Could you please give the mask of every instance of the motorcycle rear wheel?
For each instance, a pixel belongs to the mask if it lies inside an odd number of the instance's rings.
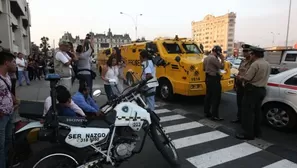
[[[79,158],[79,156],[73,151],[61,145],[56,146],[48,148],[36,154],[26,162],[24,167],[37,168],[69,168],[78,167],[80,163]]]
[[[172,143],[168,136],[168,135],[165,134],[160,125],[152,124],[151,123],[150,129],[151,137],[156,147],[160,152],[166,160],[171,166],[176,168],[180,167],[180,163],[179,158],[177,151],[175,147]],[[160,138],[159,136],[161,136],[165,141],[165,142],[167,141],[166,145]],[[159,135],[158,133],[159,131]]]

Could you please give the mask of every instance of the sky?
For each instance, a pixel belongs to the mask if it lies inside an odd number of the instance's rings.
[[[28,0],[31,13],[31,40],[38,45],[42,36],[46,36],[50,39],[49,44],[53,46],[55,40],[56,47],[59,39],[66,31],[69,32],[74,36],[78,35],[83,39],[87,33],[91,31],[95,33],[107,33],[109,28],[115,34],[121,34],[128,33],[133,41],[135,38],[135,19],[137,15],[142,14],[142,16],[137,17],[138,37],[144,37],[150,40],[160,36],[171,37],[175,36],[191,38],[191,21],[201,21],[208,13],[216,16],[225,14],[229,12],[235,12],[237,15],[235,33],[235,41],[242,41],[247,43],[264,47],[275,45],[285,45],[289,8],[289,0],[208,0],[204,1],[200,0],[104,0]],[[289,37],[289,45],[297,44],[297,0],[292,0],[292,6]],[[131,16],[119,14],[123,12]],[[273,44],[273,38],[275,39]]]

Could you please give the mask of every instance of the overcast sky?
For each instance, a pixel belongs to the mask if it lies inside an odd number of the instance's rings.
[[[138,18],[138,37],[144,36],[148,39],[153,39],[158,36],[166,36],[172,37],[176,35],[187,37],[191,37],[191,22],[201,20],[208,14],[212,14],[216,16],[226,14],[228,11],[237,13],[235,36],[235,41],[242,41],[256,45],[265,46],[271,46],[273,43],[273,31],[275,35],[275,45],[285,45],[289,5],[289,0],[204,0],[124,0],[29,0],[30,5],[31,15],[31,33],[32,41],[39,44],[41,36],[47,36],[50,40],[50,45],[53,45],[54,38],[57,46],[58,40],[66,30],[74,35],[78,35],[82,38],[91,30],[95,33],[107,33],[109,26],[114,34],[120,34],[129,33],[132,39],[135,39],[134,21],[127,16],[119,14],[121,11],[134,17],[138,14],[144,14]],[[289,44],[297,43],[297,0],[292,0],[291,24],[290,27]]]

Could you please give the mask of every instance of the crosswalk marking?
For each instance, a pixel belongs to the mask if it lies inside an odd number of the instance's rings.
[[[264,167],[262,168],[297,168],[297,164],[294,163],[285,159],[279,161]]]
[[[166,109],[157,109],[153,111],[157,114],[161,114],[171,112],[170,110]]]
[[[161,122],[164,122],[176,120],[186,118],[184,116],[178,115],[172,115],[170,116],[160,117]]]
[[[173,141],[174,144],[177,149],[178,149],[194,145],[200,144],[202,143],[211,141],[223,138],[228,136],[228,135],[223,133],[219,131],[211,131],[213,132],[209,132],[192,136],[190,136],[174,140]]]
[[[164,127],[165,132],[168,133],[177,132],[181,131],[195,128],[202,127],[203,125],[197,122],[188,122],[190,123],[186,123],[175,125]]]
[[[218,150],[204,154],[197,156],[192,157],[187,159],[188,161],[198,168],[206,168],[218,165],[230,161],[246,156],[250,155],[257,152],[261,151],[261,149],[251,145],[247,143],[242,143],[237,145],[236,145]]]

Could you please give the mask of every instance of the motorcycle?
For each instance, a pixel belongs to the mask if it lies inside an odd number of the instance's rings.
[[[65,117],[59,116],[55,106],[56,102],[54,98],[56,96],[55,87],[51,88],[51,94],[53,105],[51,109],[47,114],[42,128],[39,132],[39,140],[52,142],[55,145],[38,153],[28,160],[25,167],[30,167],[34,168],[43,167],[73,167],[82,168],[86,167],[101,168],[105,165],[111,165],[117,167],[134,155],[140,153],[144,146],[147,135],[152,139],[156,147],[161,153],[168,163],[173,167],[179,167],[179,157],[175,147],[168,136],[164,131],[160,123],[160,118],[152,111],[148,108],[142,97],[146,90],[157,86],[156,82],[150,82],[150,80],[144,80],[124,90],[128,90],[101,107],[104,115],[93,117],[84,118],[74,117]],[[48,74],[46,80],[49,80],[52,86],[60,79],[58,75],[54,74]],[[144,129],[144,133],[142,140],[136,133]],[[101,90],[96,90],[92,95],[97,96],[101,94]],[[136,149],[137,142],[140,142],[140,148]]]

